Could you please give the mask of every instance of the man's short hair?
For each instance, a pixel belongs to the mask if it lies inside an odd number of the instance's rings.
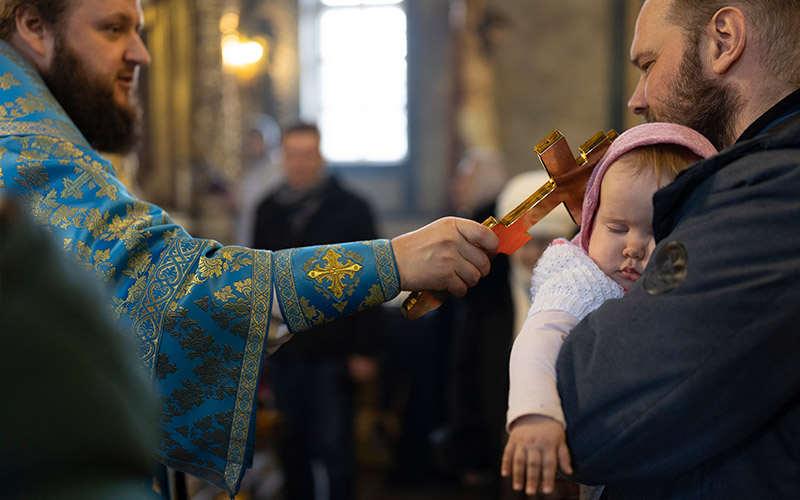
[[[317,125],[313,123],[299,121],[290,124],[284,127],[281,133],[282,140],[289,135],[296,133],[311,133],[315,135],[318,139],[322,137],[319,129]]]
[[[11,37],[16,31],[16,17],[18,12],[24,7],[31,7],[37,10],[49,26],[57,27],[64,17],[70,5],[73,0],[0,0],[0,40],[9,41]]]
[[[669,13],[670,21],[682,28],[688,41],[696,46],[702,37],[703,31],[717,11],[726,6],[735,6],[742,10],[749,24],[754,27],[764,51],[763,64],[773,77],[787,84],[800,85],[800,11],[797,0],[673,0]]]

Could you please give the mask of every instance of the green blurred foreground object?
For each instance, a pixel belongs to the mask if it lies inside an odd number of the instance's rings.
[[[0,197],[0,399],[3,403],[0,430],[0,497],[7,499],[89,500],[102,499],[117,500],[157,498],[150,487],[157,430],[157,406],[129,335],[119,330],[93,277],[83,272],[77,262],[68,261],[43,230],[29,220],[28,210]]]

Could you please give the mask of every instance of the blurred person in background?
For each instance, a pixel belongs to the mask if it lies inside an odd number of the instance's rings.
[[[509,280],[509,261],[507,255],[497,255],[492,262],[492,273],[464,297],[448,299],[443,305],[441,314],[450,316],[444,321],[449,332],[445,385],[445,420],[432,436],[439,465],[445,473],[453,475],[464,486],[489,492],[498,491],[500,479],[496,472],[505,438],[503,429],[505,406],[504,395],[507,391],[508,381],[504,373],[513,331],[513,310]],[[496,203],[497,197],[509,177],[502,153],[490,148],[474,148],[467,150],[457,166],[452,186],[452,197],[454,213],[479,222],[498,214]]]
[[[514,306],[514,319],[513,336],[519,332],[525,320],[531,303],[530,290],[532,271],[537,260],[550,242],[556,238],[570,238],[577,232],[578,228],[564,205],[560,204],[531,228],[527,233],[532,237],[529,241],[509,257],[511,294]],[[548,180],[549,176],[544,169],[540,168],[518,174],[511,178],[500,193],[497,202],[497,216],[502,217],[509,213],[532,194]]]
[[[277,408],[286,418],[280,438],[279,451],[286,474],[288,500],[308,500],[326,498],[333,500],[352,500],[355,494],[356,462],[354,451],[354,428],[355,397],[357,384],[377,377],[378,365],[375,358],[383,333],[381,308],[376,308],[334,323],[317,327],[290,342],[268,360],[267,369]],[[258,207],[253,238],[256,248],[276,250],[344,241],[372,240],[377,237],[372,211],[366,201],[343,187],[329,171],[320,150],[320,133],[316,125],[300,122],[285,128],[282,135],[282,164],[284,181]]]
[[[257,207],[264,198],[282,182],[283,176],[282,170],[275,160],[279,154],[281,136],[279,126],[269,115],[258,114],[251,120],[251,124],[245,132],[242,138],[242,177],[236,189],[235,207],[236,225],[235,244],[246,246],[253,246],[253,228]]]

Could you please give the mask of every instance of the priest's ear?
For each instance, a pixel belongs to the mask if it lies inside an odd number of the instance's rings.
[[[31,64],[39,71],[49,66],[54,51],[55,41],[55,27],[49,24],[35,7],[24,3],[17,11],[15,20],[16,31],[12,36],[10,42],[18,51],[22,53]]]

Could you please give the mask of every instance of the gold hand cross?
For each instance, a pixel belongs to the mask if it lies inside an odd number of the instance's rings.
[[[583,198],[587,183],[594,167],[601,158],[612,142],[619,135],[614,129],[606,133],[600,131],[580,147],[580,155],[576,158],[572,156],[571,150],[564,137],[558,130],[555,130],[535,146],[535,150],[543,165],[550,176],[549,180],[507,215],[499,220],[491,216],[482,224],[491,228],[499,238],[499,246],[494,254],[511,254],[530,240],[529,229],[559,204],[564,203],[574,221],[580,225]],[[446,291],[417,291],[411,293],[403,303],[401,310],[408,319],[416,319],[430,311],[438,308],[448,295]]]

